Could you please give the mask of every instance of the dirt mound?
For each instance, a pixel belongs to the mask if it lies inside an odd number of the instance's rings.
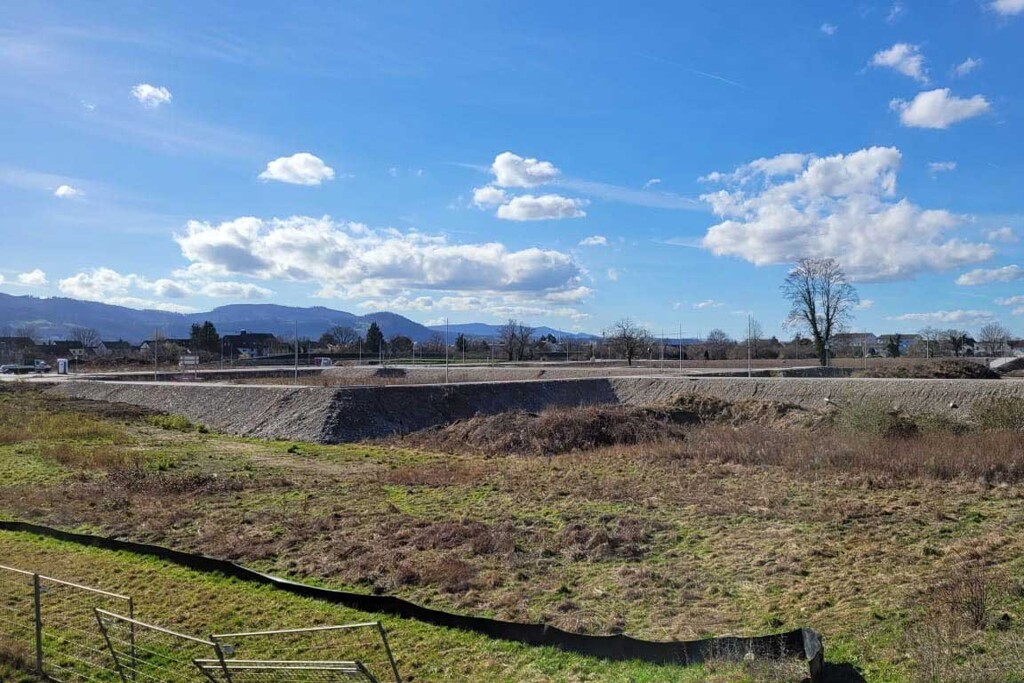
[[[685,394],[673,400],[671,410],[672,418],[678,422],[687,422],[703,424],[723,424],[737,426],[753,424],[776,427],[812,427],[826,420],[827,414],[822,410],[809,410],[796,405],[777,401],[750,399],[743,399],[732,402],[706,395],[696,394]]]
[[[944,360],[935,362],[901,366],[892,366],[858,371],[852,377],[867,378],[927,379],[1001,379],[1000,375],[981,363],[965,360]]]
[[[675,411],[639,408],[594,406],[584,408],[554,409],[538,413],[515,411],[486,416],[478,416],[436,429],[422,431],[406,437],[402,443],[449,452],[464,452],[468,449],[492,455],[550,455],[589,450],[607,446],[652,443],[684,438],[685,425],[675,417]]]

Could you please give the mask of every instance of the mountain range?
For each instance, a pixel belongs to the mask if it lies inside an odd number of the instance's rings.
[[[360,315],[319,306],[297,307],[272,304],[234,304],[218,307],[208,312],[178,313],[155,310],[139,310],[126,307],[62,297],[42,298],[30,296],[17,296],[0,293],[0,335],[13,335],[29,327],[39,339],[66,339],[74,327],[94,328],[104,340],[123,340],[137,342],[152,338],[157,331],[168,337],[187,337],[192,323],[212,322],[221,334],[237,333],[242,330],[253,332],[268,332],[288,339],[297,332],[300,337],[317,338],[330,327],[337,325],[350,327],[364,334],[371,323],[376,322],[386,337],[404,335],[418,342],[426,342],[438,333],[444,333],[444,326],[426,326],[398,314],[384,311]],[[500,326],[481,323],[449,325],[449,334],[453,336],[462,333],[472,337],[494,337]],[[558,338],[591,338],[591,335],[575,334],[539,326],[535,331],[536,336],[551,334]]]

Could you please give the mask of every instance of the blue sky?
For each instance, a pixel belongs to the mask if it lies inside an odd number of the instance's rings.
[[[45,296],[63,295],[140,307],[198,311],[234,301],[321,305],[362,313],[387,308],[422,321],[497,322],[511,315],[538,324],[596,332],[627,315],[658,331],[702,335],[715,326],[740,336],[750,311],[769,333],[787,334],[778,286],[792,261],[802,256],[835,256],[855,280],[863,302],[853,327],[882,333],[931,325],[973,329],[994,318],[1024,335],[1024,99],[1024,0],[973,0],[829,3],[708,1],[679,3],[214,3],[22,2],[9,5],[0,19],[0,229],[0,292]]]

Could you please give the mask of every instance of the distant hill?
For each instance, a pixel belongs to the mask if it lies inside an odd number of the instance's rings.
[[[502,325],[479,323],[470,323],[468,324],[451,324],[448,329],[450,335],[464,334],[468,337],[479,338],[493,338],[497,336]],[[591,334],[567,332],[544,326],[534,328],[534,336],[538,337],[550,334],[559,339],[567,338],[574,339],[595,339],[600,337]],[[428,328],[435,332],[445,333],[445,325],[433,325]]]
[[[28,296],[14,296],[0,293],[0,336],[24,326],[31,326],[39,337],[45,339],[65,339],[73,327],[86,327],[96,329],[104,340],[122,339],[135,342],[151,338],[156,330],[169,337],[187,337],[192,323],[208,320],[214,323],[220,333],[236,333],[243,329],[254,332],[268,332],[287,338],[294,334],[297,320],[299,337],[317,338],[330,327],[336,325],[349,326],[363,332],[376,321],[388,338],[399,333],[420,342],[429,340],[434,332],[422,325],[400,315],[388,312],[376,312],[361,316],[324,307],[295,307],[270,304],[234,304],[219,307],[207,312],[184,314],[153,310],[139,310],[125,307],[61,297],[43,298]]]
[[[44,298],[29,296],[16,296],[0,293],[0,337],[24,326],[31,326],[41,339],[65,339],[73,327],[84,327],[96,329],[104,340],[124,340],[136,343],[153,337],[155,329],[170,337],[187,337],[192,323],[210,320],[221,334],[236,333],[243,329],[252,332],[269,332],[288,339],[294,335],[297,320],[299,337],[317,338],[330,327],[339,325],[351,327],[363,333],[375,321],[387,337],[405,335],[418,342],[426,342],[438,332],[444,333],[444,325],[427,327],[398,314],[384,311],[361,315],[320,306],[298,307],[269,304],[230,304],[205,312],[185,314],[154,310],[144,310],[62,297]],[[499,325],[472,323],[449,326],[452,337],[461,333],[471,337],[490,338],[496,336]],[[595,339],[594,335],[565,332],[547,327],[535,328],[536,336],[551,334],[558,338]]]

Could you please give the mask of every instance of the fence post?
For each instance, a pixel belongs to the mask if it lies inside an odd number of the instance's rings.
[[[36,667],[40,676],[45,676],[43,657],[43,641],[41,611],[41,587],[40,576],[37,574],[33,574],[34,612],[35,645],[36,655]]]
[[[129,608],[130,627],[129,634],[131,666],[131,677],[133,682],[136,681],[137,664],[136,659],[137,655],[136,650],[135,627],[134,618],[135,620],[134,605],[133,597],[129,596],[128,604]]]

